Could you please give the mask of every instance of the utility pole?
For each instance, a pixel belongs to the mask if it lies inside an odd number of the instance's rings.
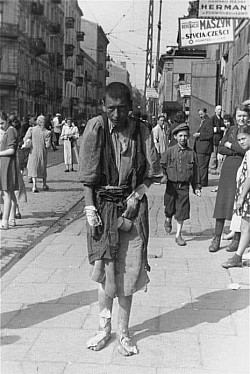
[[[159,62],[160,48],[161,30],[161,20],[162,4],[162,0],[160,0],[159,17],[158,26],[157,24],[158,30],[157,47],[156,61],[155,74],[155,86],[157,89],[158,85],[158,76],[159,70],[158,66]]]
[[[160,0],[159,15],[158,26],[157,24],[158,29],[157,48],[156,60],[155,67],[155,76],[154,87],[157,91],[159,82],[158,81],[159,69],[158,64],[159,66],[160,47],[161,31],[161,22],[162,4],[162,0]],[[158,108],[159,98],[155,99],[154,100],[154,114],[157,119],[158,113]]]
[[[153,37],[153,18],[154,4],[154,0],[149,0],[149,4],[148,25],[147,45],[146,54],[146,61],[145,76],[144,97],[144,101],[146,107],[146,92],[147,88],[151,87],[152,77],[152,57]]]

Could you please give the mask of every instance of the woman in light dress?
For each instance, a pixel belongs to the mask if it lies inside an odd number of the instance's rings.
[[[28,176],[32,178],[33,186],[32,190],[35,194],[38,192],[37,183],[37,179],[40,178],[43,180],[43,190],[48,190],[49,188],[47,184],[47,150],[51,144],[51,132],[45,128],[45,117],[41,115],[37,119],[34,127],[30,127],[27,132],[24,138],[24,147],[30,146],[30,152],[27,166],[28,172]]]
[[[62,131],[60,138],[64,141],[64,156],[65,168],[65,172],[74,171],[73,165],[74,163],[78,163],[77,139],[79,138],[79,132],[77,126],[74,125],[71,118],[68,118],[63,126]]]

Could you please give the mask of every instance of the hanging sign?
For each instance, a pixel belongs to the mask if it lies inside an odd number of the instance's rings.
[[[190,96],[191,94],[191,84],[182,84],[184,85],[179,85],[180,95],[182,97],[186,96]]]
[[[152,98],[158,99],[156,98],[158,98],[158,94],[155,88],[148,88],[150,87],[146,88],[146,97],[147,99]]]
[[[234,34],[233,19],[224,19],[220,18],[212,19],[186,18],[179,18],[180,45],[180,47],[190,47],[198,45],[216,44],[234,41]]]
[[[205,17],[226,18],[250,18],[250,4],[249,0],[199,0],[199,4],[198,17]]]

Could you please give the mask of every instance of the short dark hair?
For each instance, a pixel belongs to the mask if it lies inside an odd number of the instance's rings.
[[[131,93],[128,87],[124,84],[120,82],[112,82],[106,87],[104,101],[105,102],[106,95],[113,99],[125,99],[128,104],[129,104],[130,108],[132,107],[131,94]]]
[[[7,121],[8,120],[8,116],[7,115],[4,111],[0,111],[0,118],[2,118],[2,120]]]
[[[239,126],[238,128],[237,135],[240,134],[246,134],[250,135],[250,126],[246,124],[247,125]]]
[[[233,117],[229,114],[225,114],[223,118],[223,120],[225,120],[229,122],[230,122],[230,126],[233,126],[234,124]]]

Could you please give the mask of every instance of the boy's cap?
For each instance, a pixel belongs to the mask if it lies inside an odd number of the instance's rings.
[[[172,134],[175,135],[179,132],[182,131],[186,130],[188,131],[190,130],[189,126],[185,123],[181,123],[183,124],[180,124],[176,127],[173,129]]]

